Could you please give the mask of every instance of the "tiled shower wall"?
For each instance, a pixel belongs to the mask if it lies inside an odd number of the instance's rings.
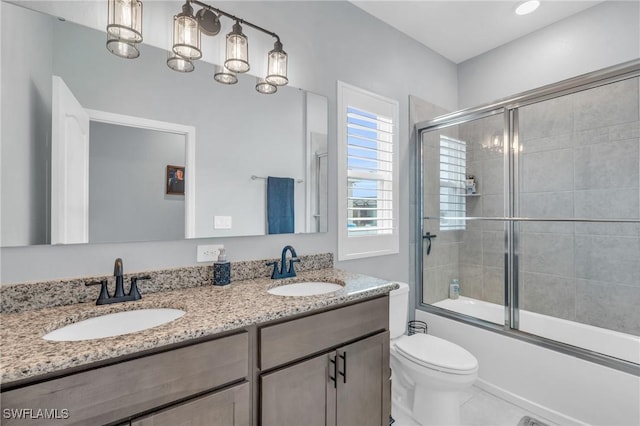
[[[448,297],[448,285],[454,277],[460,280],[462,295],[501,304],[504,299],[504,236],[503,222],[467,221],[465,230],[440,231],[438,220],[426,220],[424,230],[437,234],[430,254],[423,253],[424,303],[433,303]],[[504,162],[500,147],[503,137],[504,120],[503,115],[498,115],[423,134],[424,172],[424,216],[439,217],[439,152],[440,134],[467,142],[467,173],[474,175],[478,183],[476,196],[466,197],[467,217],[504,217]],[[498,145],[494,144],[497,137]]]
[[[460,135],[462,140],[467,141],[467,174],[475,176],[478,196],[466,196],[467,217],[504,217],[504,157],[503,150],[504,116],[500,114],[460,125]],[[504,262],[505,244],[504,223],[499,221],[468,221],[462,237],[462,243],[460,247],[460,271],[461,291],[463,295],[499,304],[504,304]]]
[[[520,217],[607,219],[640,219],[640,91],[638,77],[520,108],[520,140],[523,147],[520,162]],[[520,281],[521,285],[520,306],[524,309],[640,336],[640,224],[578,222],[534,222],[521,224]]]
[[[519,111],[519,133],[521,149],[519,163],[519,216],[541,218],[640,219],[640,86],[636,78],[523,107]],[[640,224],[540,221],[520,223],[518,233],[520,304],[522,309],[632,334],[640,335],[640,242]],[[499,221],[468,221],[464,231],[438,231],[438,221],[427,221],[424,229],[439,234],[431,254],[424,257],[425,302],[431,303],[447,297],[448,285],[452,278],[460,278],[462,295],[500,304],[504,303],[504,223]],[[441,133],[467,141],[467,170],[477,178],[479,196],[466,198],[467,217],[504,217],[504,159],[501,150],[505,117],[497,115],[445,129]],[[438,217],[437,131],[425,135],[425,215]]]
[[[463,231],[439,231],[439,219],[426,219],[424,223],[424,231],[437,235],[432,241],[432,251],[427,255],[428,240],[423,240],[423,302],[431,303],[448,298],[448,284],[455,278],[459,278],[459,270],[460,266],[459,257],[461,239],[463,235]],[[440,134],[455,138],[458,138],[457,128],[447,128],[441,132],[433,132],[423,134],[423,211],[424,216],[435,218],[440,216],[439,205],[440,181],[439,173],[440,141]]]

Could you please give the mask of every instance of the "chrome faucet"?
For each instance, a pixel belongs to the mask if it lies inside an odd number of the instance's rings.
[[[288,245],[283,248],[281,255],[280,267],[278,270],[278,261],[270,262],[265,265],[274,267],[272,272],[271,279],[280,279],[284,278],[295,277],[296,273],[294,265],[295,262],[300,262],[300,259],[298,259],[297,254],[295,250],[292,246]],[[285,271],[286,265],[286,254],[288,250],[290,252],[292,257],[289,260],[289,264],[287,269]]]
[[[85,283],[86,286],[101,285],[101,288],[99,296],[96,302],[96,305],[108,304],[128,301],[139,300],[142,298],[137,285],[138,280],[147,280],[152,278],[150,276],[132,277],[129,291],[126,295],[124,294],[123,275],[123,263],[121,258],[116,258],[114,266],[114,273],[116,288],[113,296],[109,295],[108,282],[106,279],[99,281]]]

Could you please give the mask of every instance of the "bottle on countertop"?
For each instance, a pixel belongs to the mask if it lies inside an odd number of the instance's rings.
[[[449,287],[449,298],[452,299],[458,299],[460,292],[459,280],[457,279],[452,279],[452,280]]]
[[[231,267],[229,262],[226,257],[226,251],[223,247],[219,252],[218,260],[214,262],[213,269],[213,285],[226,285],[230,283],[230,277]]]

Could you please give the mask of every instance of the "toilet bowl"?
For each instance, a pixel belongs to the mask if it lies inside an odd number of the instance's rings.
[[[460,392],[472,385],[477,378],[478,366],[477,359],[465,349],[449,341],[428,334],[416,334],[409,336],[405,334],[408,309],[408,284],[399,283],[400,288],[391,292],[390,297],[391,362],[392,376],[392,415],[403,413],[412,417],[415,421],[424,426],[439,425],[460,425]]]

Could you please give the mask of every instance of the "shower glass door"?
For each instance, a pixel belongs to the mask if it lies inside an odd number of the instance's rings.
[[[422,302],[501,325],[505,324],[505,277],[505,253],[507,241],[507,223],[503,220],[507,212],[505,202],[505,169],[508,165],[504,147],[505,133],[505,116],[503,110],[496,110],[489,114],[461,123],[434,128],[421,134],[423,246],[422,255]],[[455,279],[459,285],[459,299],[452,291],[451,286]]]
[[[597,73],[534,91],[485,107],[460,111],[419,125],[420,194],[422,243],[418,249],[418,277],[422,284],[422,304],[450,311],[452,316],[563,352],[637,374],[640,357],[640,172],[640,64]],[[451,282],[459,282],[460,298],[450,292]]]
[[[518,167],[517,216],[534,220],[519,223],[521,231],[518,241],[519,265],[518,329],[575,346],[640,363],[640,341],[631,337],[640,335],[640,199],[640,92],[639,77],[634,77],[520,107],[515,112],[520,149]],[[572,325],[568,322],[580,324],[571,334],[563,330]],[[637,349],[625,352],[624,342]],[[549,327],[549,317],[559,320]],[[613,336],[622,344],[614,344]],[[635,352],[634,360],[628,357]]]

